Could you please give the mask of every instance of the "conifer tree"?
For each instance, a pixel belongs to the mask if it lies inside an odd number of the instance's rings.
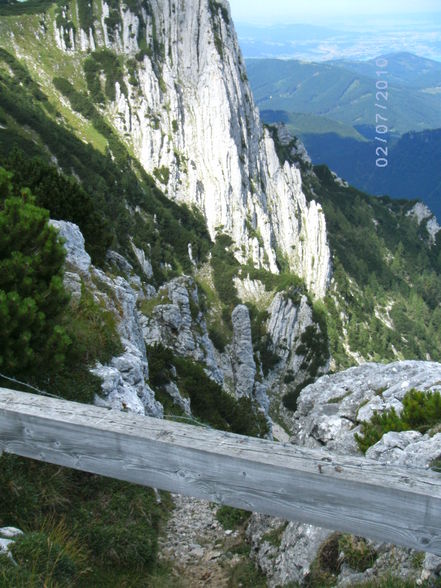
[[[65,353],[70,341],[64,330],[59,324],[60,315],[68,300],[63,284],[64,249],[59,241],[57,231],[48,224],[49,214],[46,210],[36,206],[34,198],[28,189],[23,189],[18,193],[14,193],[11,182],[11,174],[0,167],[0,371],[15,375],[36,371],[45,363],[55,364],[63,362]]]

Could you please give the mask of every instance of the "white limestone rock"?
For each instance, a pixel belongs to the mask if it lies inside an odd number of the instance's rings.
[[[254,390],[254,382],[256,371],[256,365],[254,361],[250,318],[248,308],[244,305],[239,305],[234,308],[232,315],[233,333],[233,345],[232,358],[235,393],[238,398],[245,397],[251,398]]]
[[[9,555],[7,556],[12,557],[11,553],[10,552],[10,546],[15,542],[11,539],[9,539],[0,537],[0,554]]]
[[[165,392],[170,396],[175,404],[184,411],[185,415],[191,416],[191,403],[189,398],[184,398],[181,394],[177,386],[174,382],[168,382],[164,387]]]
[[[157,296],[158,302],[149,316],[140,315],[143,337],[147,345],[151,346],[159,343],[173,350],[176,355],[187,357],[204,364],[208,375],[218,384],[223,385],[224,377],[216,359],[214,346],[209,338],[205,321],[199,310],[199,300],[197,288],[193,279],[187,276],[183,276],[172,280],[162,287]]]
[[[97,397],[95,401],[97,405],[109,407],[120,410],[128,410],[137,414],[152,416],[158,418],[163,418],[163,409],[161,404],[155,400],[154,393],[146,383],[148,376],[148,366],[138,349],[128,341],[125,341],[125,354],[112,358],[108,365],[99,364],[90,371],[102,379],[102,385],[103,397]]]
[[[71,265],[76,268],[76,270],[82,274],[88,274],[91,264],[91,260],[90,256],[86,251],[84,238],[78,226],[73,223],[65,221],[54,220],[50,219],[49,224],[55,228],[64,242],[64,247],[66,251],[66,263],[69,267]]]
[[[23,531],[15,527],[10,526],[0,528],[0,555],[5,555],[9,558],[15,563],[12,554],[10,550],[13,545],[15,540],[22,535],[23,535]]]
[[[429,236],[429,244],[433,246],[436,242],[436,237],[441,228],[438,223],[436,218],[430,209],[425,204],[421,202],[417,202],[411,210],[406,215],[415,218],[416,222],[420,225],[425,221],[425,225]]]
[[[424,435],[415,431],[406,431],[401,433],[391,432],[385,434],[374,446],[370,447],[366,453],[366,457],[375,459],[381,462],[412,467],[425,468],[429,468],[432,461],[441,458],[441,433],[435,434],[434,436]]]
[[[148,368],[145,345],[136,302],[142,294],[142,283],[135,280],[139,288],[135,290],[129,282],[121,276],[111,277],[101,270],[91,265],[91,260],[84,248],[84,239],[78,227],[72,223],[61,221],[51,221],[63,238],[69,272],[66,272],[65,285],[71,292],[77,303],[81,297],[82,283],[90,291],[97,301],[102,302],[109,311],[113,312],[117,321],[117,329],[125,350],[122,355],[112,358],[108,365],[98,364],[90,371],[102,379],[103,398],[95,398],[98,404],[115,408],[132,410],[138,414],[145,414],[159,418],[163,415],[162,405],[155,400],[154,392],[147,384]],[[109,252],[108,259],[120,270],[131,275],[133,268],[125,258],[116,252]]]
[[[380,411],[393,407],[400,412],[404,395],[413,388],[420,390],[441,390],[441,364],[433,362],[411,361],[404,361],[387,364],[367,363],[330,376],[325,376],[303,389],[298,400],[294,423],[294,442],[317,448],[324,443],[330,450],[342,453],[359,453],[353,434],[361,429],[357,424],[370,418],[375,410]]]
[[[0,528],[0,537],[8,539],[12,539],[17,537],[21,535],[23,535],[23,531],[15,527],[9,526],[8,527],[4,527]]]

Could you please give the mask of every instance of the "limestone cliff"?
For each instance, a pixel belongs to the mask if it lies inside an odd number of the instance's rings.
[[[38,42],[58,48],[58,60],[71,60],[76,67],[69,80],[78,87],[86,85],[81,69],[88,54],[105,48],[118,56],[121,69],[119,75],[99,68],[99,84],[106,84],[108,99],[100,109],[148,172],[156,176],[158,183],[170,198],[198,207],[204,213],[212,238],[219,229],[231,235],[236,245],[235,255],[241,261],[253,260],[256,264],[276,272],[282,259],[287,260],[292,270],[303,278],[313,294],[318,297],[324,296],[331,272],[325,220],[321,205],[304,197],[300,172],[295,166],[280,162],[270,133],[262,127],[251,93],[227,2],[211,0],[180,2],[173,0],[150,0],[107,3],[101,0],[94,0],[89,4],[83,1],[62,6],[56,15],[47,13],[37,34]],[[43,62],[43,69],[35,68],[35,72],[46,85],[50,76],[57,75],[56,68]],[[11,37],[19,54],[22,41],[15,30]],[[89,70],[89,91],[92,83]]]

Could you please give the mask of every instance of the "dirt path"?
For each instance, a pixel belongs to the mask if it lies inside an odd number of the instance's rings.
[[[183,587],[199,588],[200,587],[227,588],[231,568],[239,562],[243,556],[235,555],[228,552],[234,545],[242,541],[239,531],[224,530],[215,517],[217,506],[205,501],[178,495],[174,495],[175,508],[168,522],[163,536],[160,540],[160,558],[172,564],[173,568],[173,574],[181,580]]]

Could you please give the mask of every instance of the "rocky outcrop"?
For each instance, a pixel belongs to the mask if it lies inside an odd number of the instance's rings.
[[[187,276],[181,276],[170,281],[161,288],[150,305],[149,311],[139,315],[142,327],[143,336],[146,344],[150,346],[160,344],[173,350],[176,355],[187,357],[204,364],[208,375],[222,386],[224,378],[222,371],[218,366],[214,347],[208,335],[204,317],[200,310],[198,290],[193,279]]]
[[[23,531],[17,528],[9,526],[11,527],[4,527],[0,528],[0,556],[5,555],[13,560],[12,554],[10,550],[13,546],[14,542],[19,536],[23,535]]]
[[[429,244],[433,246],[436,242],[436,237],[441,229],[434,214],[432,212],[426,205],[421,202],[417,202],[411,210],[406,215],[413,217],[419,225],[424,224],[429,238]]]
[[[277,293],[268,309],[269,315],[267,323],[267,331],[271,341],[273,352],[280,358],[266,379],[267,385],[272,386],[274,382],[279,381],[279,395],[285,392],[291,387],[299,384],[308,378],[305,370],[302,366],[304,359],[304,355],[296,352],[301,340],[301,336],[313,323],[311,307],[305,295],[300,297],[296,305],[290,297]],[[289,385],[283,383],[283,378],[289,379]]]
[[[291,442],[301,446],[314,447],[346,455],[360,453],[354,437],[355,433],[360,432],[360,423],[369,419],[374,411],[383,412],[393,406],[399,415],[403,407],[402,401],[405,394],[413,388],[422,391],[441,391],[441,364],[421,361],[403,361],[387,365],[370,363],[358,366],[336,374],[323,376],[313,384],[304,388],[300,394],[294,419],[294,435]],[[248,531],[253,548],[253,555],[261,569],[267,574],[270,587],[296,582],[304,584],[314,568],[320,565],[320,553],[327,541],[337,543],[343,536],[320,528],[298,523],[289,523],[285,528],[282,521],[275,522],[259,515],[253,515]],[[419,584],[428,579],[434,581],[441,574],[441,558],[429,554],[419,555],[412,550],[366,541],[362,547],[373,556],[362,572],[341,552],[334,568],[335,586],[351,586],[369,580],[375,580],[390,574]],[[390,432],[368,450],[366,456],[384,462],[419,468],[427,468],[433,460],[441,458],[441,433],[434,431],[426,435],[413,431],[397,433]],[[278,526],[282,529],[276,545],[272,531]]]
[[[149,301],[140,315],[144,339],[148,346],[160,344],[170,349],[178,356],[185,357],[203,364],[206,372],[213,380],[238,398],[245,396],[256,400],[267,416],[270,405],[265,386],[258,381],[251,334],[251,326],[248,308],[239,304],[232,313],[233,341],[222,354],[217,351],[209,337],[204,317],[201,311],[198,290],[192,277],[182,276],[167,283],[161,288],[154,299]],[[179,391],[175,385],[171,384],[170,394],[184,408],[185,399],[179,399],[177,395]]]
[[[232,359],[234,383],[235,392],[237,397],[251,397],[253,392],[256,369],[256,365],[254,361],[250,318],[248,308],[244,305],[237,305],[233,311],[232,316],[233,332],[232,355]]]
[[[402,400],[405,394],[413,388],[424,391],[433,390],[441,390],[441,364],[433,362],[405,361],[388,364],[367,363],[333,375],[325,376],[303,390],[298,400],[293,429],[295,443],[311,447],[325,447],[333,451],[344,454],[360,453],[353,437],[360,429],[359,423],[370,419],[374,411],[381,412],[394,407],[399,414],[402,409]]]
[[[243,397],[254,398],[267,417],[269,424],[272,425],[268,416],[270,403],[267,393],[266,386],[258,380],[252,340],[250,317],[248,309],[245,305],[239,305],[234,308],[232,315],[233,337],[231,359],[234,387],[234,391],[237,398]]]
[[[54,43],[65,53],[75,55],[105,47],[131,60],[131,74],[126,70],[122,80],[115,81],[115,99],[106,107],[106,114],[120,135],[128,142],[146,170],[155,175],[169,197],[198,207],[205,215],[210,233],[214,237],[218,228],[231,235],[237,246],[236,256],[242,261],[252,258],[256,264],[277,272],[276,251],[280,251],[288,260],[292,270],[302,276],[312,292],[319,297],[324,295],[330,275],[330,258],[324,213],[315,201],[308,202],[303,193],[300,171],[292,164],[280,162],[270,133],[263,128],[251,94],[232,21],[228,1],[183,2],[177,10],[174,0],[150,0],[140,9],[121,3],[109,5],[101,0],[92,1],[94,25],[87,29],[70,27],[67,23],[78,20],[71,12],[75,8],[63,8],[59,24],[47,29],[54,32]],[[297,156],[307,158],[304,150],[297,146]],[[289,140],[281,133],[281,141]]]
[[[73,303],[81,298],[82,288],[87,288],[97,300],[114,313],[117,320],[117,327],[124,350],[123,354],[112,359],[108,365],[97,364],[90,370],[103,380],[102,389],[103,397],[96,398],[96,403],[118,409],[126,409],[141,414],[145,414],[156,417],[162,417],[163,411],[161,404],[155,400],[154,392],[147,384],[148,368],[145,345],[137,308],[138,299],[146,295],[142,288],[140,279],[136,276],[130,277],[135,288],[122,276],[110,276],[103,271],[91,265],[90,257],[84,249],[84,239],[78,227],[72,223],[61,221],[51,221],[52,226],[56,228],[62,238],[66,254],[65,286],[73,294]],[[110,261],[129,274],[133,274],[133,267],[122,256],[113,252],[109,257]]]

